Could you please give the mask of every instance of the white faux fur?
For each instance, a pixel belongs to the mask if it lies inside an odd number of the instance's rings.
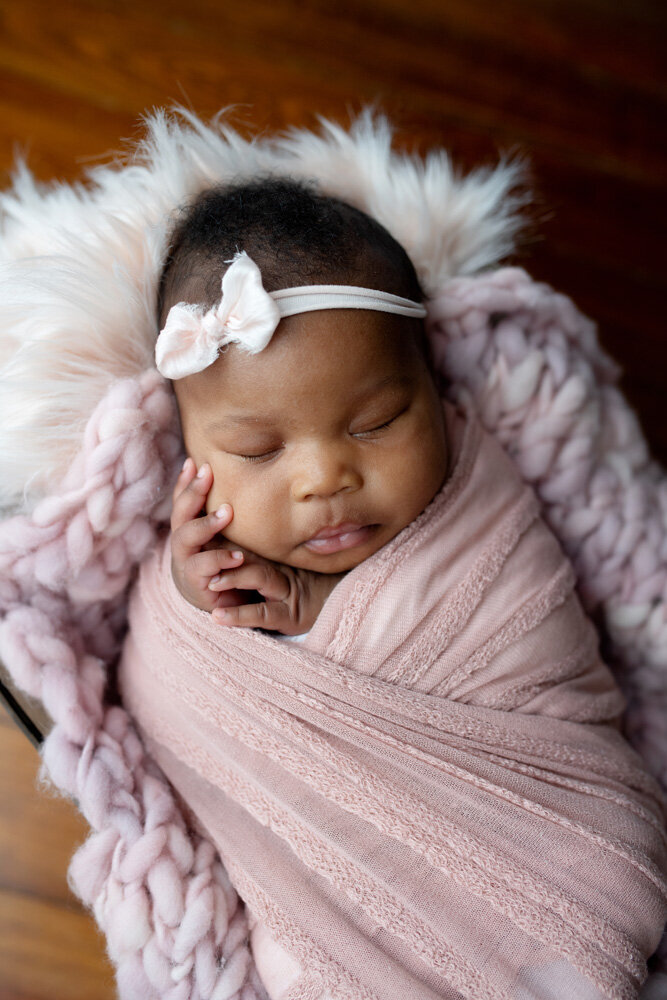
[[[464,177],[457,175],[445,150],[434,150],[423,160],[392,151],[388,121],[366,111],[347,131],[325,120],[320,134],[298,129],[276,138],[246,141],[219,117],[208,125],[183,110],[171,115],[159,111],[148,120],[148,133],[128,162],[93,168],[83,184],[39,186],[24,166],[18,167],[12,188],[0,195],[0,285],[3,305],[0,335],[0,516],[28,511],[58,483],[77,449],[86,421],[114,378],[135,375],[153,364],[156,290],[173,213],[199,191],[222,182],[268,174],[318,179],[322,191],[339,196],[377,218],[406,247],[428,296],[454,275],[471,275],[497,264],[512,251],[522,221],[518,210],[526,203],[522,161],[503,159],[495,169],[481,168]]]

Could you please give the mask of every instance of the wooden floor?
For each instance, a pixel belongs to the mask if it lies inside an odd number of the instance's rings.
[[[105,958],[104,941],[93,922],[68,889],[66,879],[67,866],[73,851],[87,836],[87,824],[66,800],[36,789],[39,755],[4,709],[0,706],[0,798],[2,812],[0,822],[0,1000],[110,1000],[116,995],[112,968]]]
[[[499,151],[521,152],[531,158],[535,193],[534,229],[516,261],[569,295],[600,324],[602,341],[624,366],[624,388],[636,407],[656,456],[667,462],[667,342],[666,321],[667,145],[667,6],[660,0],[354,0],[95,0],[0,0],[0,171],[8,171],[20,151],[40,179],[71,179],[137,134],[141,114],[152,107],[184,102],[205,117],[232,103],[239,126],[275,130],[292,124],[314,126],[318,112],[344,123],[367,102],[388,113],[397,126],[399,146],[420,151],[444,144],[463,168],[495,161]],[[4,715],[0,720],[1,817],[0,822],[0,1000],[101,1000],[114,994],[100,939],[65,887],[65,869],[74,845],[84,839],[85,827],[66,803],[46,797],[34,788],[38,755]]]

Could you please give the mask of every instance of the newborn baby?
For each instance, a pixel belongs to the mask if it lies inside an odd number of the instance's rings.
[[[307,631],[340,575],[374,553],[419,515],[442,485],[448,466],[443,408],[430,369],[419,285],[407,255],[378,225],[341,203],[331,211],[328,227],[349,227],[347,260],[332,263],[316,218],[309,233],[292,232],[294,257],[266,262],[253,244],[253,256],[262,262],[261,279],[269,289],[291,280],[327,282],[380,289],[377,305],[365,297],[354,305],[335,296],[328,306],[307,302],[308,311],[282,318],[275,338],[257,355],[233,347],[208,367],[174,381],[188,457],[176,487],[172,519],[174,575],[183,596],[227,625],[260,626],[290,635]],[[206,279],[219,296],[221,250],[185,287],[170,276],[182,264],[172,263],[166,269],[162,313],[181,296],[192,298]],[[287,191],[296,202],[306,194],[292,185],[274,185],[277,213],[288,214]],[[230,608],[230,588],[239,602],[241,587],[261,595],[265,600]],[[177,239],[172,261],[177,262],[189,252]],[[267,213],[255,190],[251,196],[255,214]],[[203,548],[224,530],[225,547]],[[216,209],[231,229],[230,210]],[[193,520],[206,501],[209,517]],[[199,211],[210,211],[211,195]],[[397,289],[406,301],[387,293]]]
[[[501,449],[475,422],[442,403],[431,368],[420,285],[406,253],[380,225],[350,206],[295,183],[272,179],[204,193],[177,224],[161,284],[157,366],[174,384],[188,457],[175,489],[170,541],[143,570],[130,610],[130,631],[120,674],[123,695],[152,752],[215,844],[251,915],[253,956],[272,1000],[345,997],[377,1000],[552,997],[556,988],[579,1000],[636,996],[665,921],[664,834],[658,792],[615,728],[624,703],[598,653],[596,638],[576,599],[572,569],[538,515],[537,502]]]

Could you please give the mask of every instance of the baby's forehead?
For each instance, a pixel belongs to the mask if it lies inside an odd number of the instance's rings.
[[[361,310],[331,310],[297,315],[283,320],[269,345],[258,354],[250,355],[237,345],[229,345],[211,367],[174,383],[181,410],[221,414],[226,411],[240,414],[275,412],[288,413],[296,407],[315,407],[327,398],[331,405],[347,406],[372,394],[392,391],[414,378],[423,365],[415,345],[415,321],[392,315]]]

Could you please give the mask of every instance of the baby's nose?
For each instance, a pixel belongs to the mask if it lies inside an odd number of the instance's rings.
[[[335,451],[314,451],[304,456],[292,483],[292,494],[295,500],[302,501],[315,497],[325,499],[343,492],[355,492],[361,487],[363,480],[360,470],[346,456]]]

